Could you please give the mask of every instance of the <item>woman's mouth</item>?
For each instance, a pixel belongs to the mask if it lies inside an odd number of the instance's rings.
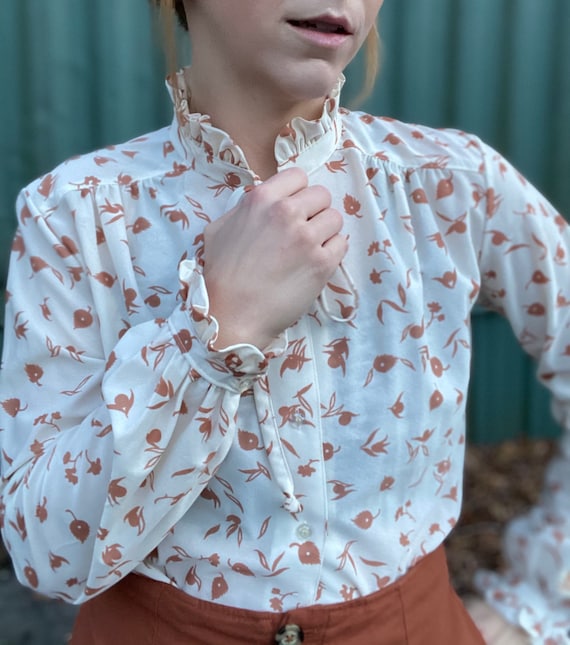
[[[289,23],[293,26],[298,28],[316,31],[321,33],[332,34],[349,35],[349,33],[343,24],[318,20],[290,20]]]
[[[310,43],[312,47],[317,47],[321,49],[334,50],[344,46],[349,38],[353,35],[352,30],[346,19],[339,17],[339,18],[327,15],[302,19],[291,19],[287,21],[288,23],[306,43]]]

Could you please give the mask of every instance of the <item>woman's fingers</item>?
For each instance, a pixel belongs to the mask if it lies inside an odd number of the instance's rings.
[[[304,188],[289,198],[291,206],[301,219],[309,220],[324,211],[330,208],[332,199],[329,191],[324,186],[317,185]]]
[[[343,219],[341,214],[335,209],[327,208],[314,215],[307,223],[307,227],[311,230],[316,243],[323,245],[329,240],[341,232],[343,225]]]
[[[341,214],[331,207],[331,194],[323,186],[308,186],[308,176],[299,168],[283,171],[246,193],[234,209],[206,228],[204,234],[204,275],[210,298],[211,312],[218,320],[220,327],[219,343],[252,342],[262,347],[307,311],[346,253],[347,241],[340,233],[343,223]]]

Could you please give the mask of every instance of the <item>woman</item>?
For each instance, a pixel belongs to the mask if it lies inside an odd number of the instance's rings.
[[[561,217],[506,161],[474,137],[453,131],[435,131],[338,109],[343,70],[367,39],[373,44],[380,0],[188,0],[174,7],[189,26],[193,65],[169,80],[176,115],[172,126],[119,146],[70,161],[21,191],[18,207],[20,223],[11,265],[2,391],[4,537],[21,578],[38,591],[82,604],[73,643],[260,643],[301,641],[334,643],[482,643],[484,639],[450,586],[441,544],[459,517],[470,355],[469,313],[476,301],[503,311],[538,362],[562,410],[566,409],[566,310],[568,233]],[[532,561],[524,560],[524,574],[536,579]]]

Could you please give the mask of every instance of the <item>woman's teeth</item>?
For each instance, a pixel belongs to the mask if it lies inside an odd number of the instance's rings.
[[[347,34],[346,30],[340,25],[318,21],[317,22],[307,21],[299,21],[293,20],[289,22],[296,27],[315,30],[321,32],[328,33]]]

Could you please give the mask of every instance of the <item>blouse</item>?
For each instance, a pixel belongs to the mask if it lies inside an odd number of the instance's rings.
[[[256,610],[286,611],[299,606],[347,601],[388,586],[441,543],[457,522],[461,506],[466,404],[471,354],[470,315],[476,302],[506,315],[522,347],[537,360],[538,376],[552,391],[556,415],[563,427],[570,428],[570,236],[564,219],[506,160],[471,134],[412,125],[338,108],[342,78],[316,121],[294,118],[276,138],[275,155],[279,170],[297,165],[332,193],[333,206],[343,214],[349,252],[310,310],[265,349],[246,344],[214,348],[219,325],[210,312],[202,265],[203,227],[235,206],[245,191],[260,182],[237,145],[204,115],[191,113],[182,72],[169,86],[175,113],[171,127],[68,161],[22,190],[17,203],[19,226],[11,252],[0,402],[1,489],[0,525],[20,581],[41,593],[79,604],[100,593],[132,571],[175,586],[201,599]],[[543,503],[513,525],[506,538],[513,569],[504,575],[481,573],[479,582],[489,601],[541,643],[564,636],[570,626],[569,439],[549,472]]]

